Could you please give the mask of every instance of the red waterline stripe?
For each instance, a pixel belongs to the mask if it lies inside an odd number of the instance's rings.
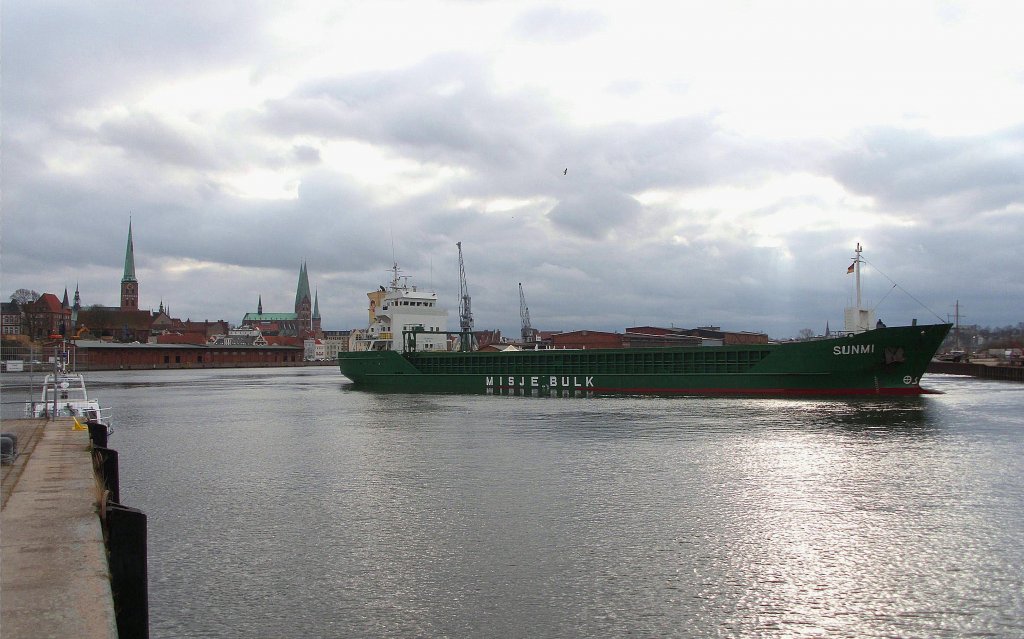
[[[566,387],[547,390],[566,391],[575,391],[589,393],[652,394],[705,395],[745,395],[786,396],[823,396],[846,395],[895,396],[914,396],[924,394],[940,394],[940,392],[917,387],[899,388],[884,388],[877,390],[873,388],[848,388],[826,389],[800,388],[753,389],[735,388],[690,388],[684,389],[640,388],[586,387]],[[529,394],[534,390],[541,391],[540,387],[500,386],[490,386],[495,390],[520,391]]]
[[[906,396],[923,394],[925,391],[919,387],[910,387],[906,388],[884,388],[877,390],[870,388],[837,388],[833,389],[799,388],[750,389],[742,388],[707,388],[673,389],[643,388],[637,389],[598,388],[592,389],[597,392],[628,392],[651,394],[688,394],[711,395],[769,395],[776,396],[783,395],[806,396],[841,395],[875,395]]]

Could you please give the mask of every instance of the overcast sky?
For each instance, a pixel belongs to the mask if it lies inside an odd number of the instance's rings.
[[[965,322],[995,327],[1024,321],[1024,56],[1021,45],[1024,2],[470,2],[150,2],[6,1],[2,9],[2,294],[6,300],[18,287],[59,294],[79,286],[84,304],[117,305],[130,217],[142,308],[156,309],[162,301],[181,319],[238,321],[262,299],[265,312],[291,312],[301,262],[306,261],[326,329],[364,327],[368,292],[387,282],[393,259],[415,284],[435,290],[449,310],[449,329],[458,328],[458,240],[462,245],[477,328],[519,335],[518,283],[522,281],[535,329],[621,329],[633,325],[714,325],[790,338],[804,328],[840,327],[855,287],[847,270],[857,241],[865,248],[864,298],[889,325],[945,319],[959,299]]]

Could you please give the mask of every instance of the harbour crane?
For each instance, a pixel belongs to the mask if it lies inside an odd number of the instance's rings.
[[[473,331],[474,325],[471,308],[471,299],[468,290],[461,244],[461,242],[457,242],[459,260],[460,282],[460,305],[459,314],[461,335],[460,344],[461,350],[465,351],[472,350],[473,344]]]
[[[528,306],[527,306],[523,290],[522,283],[519,283],[520,306],[521,324],[521,337],[523,343],[532,342],[533,340],[533,331],[531,324]]]

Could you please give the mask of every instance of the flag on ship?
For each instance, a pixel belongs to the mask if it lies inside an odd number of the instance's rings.
[[[855,269],[856,261],[855,262],[851,264],[848,268],[847,273],[849,274],[854,273]]]

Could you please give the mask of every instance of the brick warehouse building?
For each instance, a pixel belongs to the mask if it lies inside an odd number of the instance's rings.
[[[73,359],[77,370],[157,369],[178,369],[303,366],[303,348],[294,346],[254,346],[220,345],[115,343],[102,341],[80,340],[73,343]]]

